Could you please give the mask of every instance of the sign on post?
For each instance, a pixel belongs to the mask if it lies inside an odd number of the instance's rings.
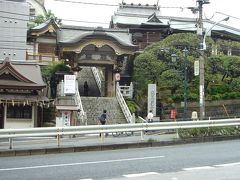
[[[116,73],[115,75],[115,79],[116,81],[120,81],[120,73]]]
[[[156,84],[148,84],[148,113],[151,109],[152,111],[153,115],[156,116]]]
[[[63,125],[64,127],[69,126],[70,126],[70,123],[71,111],[63,111],[62,114]]]
[[[199,75],[199,60],[195,60],[197,61],[194,61],[194,75],[197,76]]]
[[[75,86],[76,82],[76,76],[74,75],[64,75],[64,94],[75,94],[76,88],[75,90],[76,86],[75,88],[76,84]]]

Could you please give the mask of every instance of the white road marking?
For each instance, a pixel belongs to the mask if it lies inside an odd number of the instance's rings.
[[[69,166],[84,165],[93,164],[110,163],[116,162],[131,161],[143,160],[150,159],[162,158],[165,156],[153,156],[149,157],[144,157],[134,158],[122,159],[108,160],[100,161],[84,162],[77,163],[61,164],[54,164],[50,165],[34,166],[21,167],[11,168],[4,168],[0,169],[0,171],[9,171],[18,170],[35,169],[41,168],[58,167]]]
[[[188,168],[184,168],[182,169],[186,171],[199,170],[210,169],[214,169],[214,167],[210,166],[203,166],[201,167],[196,167]]]
[[[225,164],[213,165],[216,167],[226,167],[233,166],[240,165],[240,162],[235,162],[237,163],[229,163]]]
[[[147,172],[145,173],[132,174],[122,175],[125,177],[130,178],[135,177],[139,177],[151,175],[159,175],[159,173],[153,172]]]

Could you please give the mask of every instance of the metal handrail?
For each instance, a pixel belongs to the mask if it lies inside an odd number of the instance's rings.
[[[126,103],[120,90],[119,84],[117,81],[116,88],[116,96],[119,104],[124,114],[125,118],[126,118],[128,123],[132,123],[132,116],[130,111]]]

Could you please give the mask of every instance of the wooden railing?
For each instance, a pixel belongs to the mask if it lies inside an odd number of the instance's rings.
[[[44,63],[49,63],[54,62],[59,60],[58,57],[53,54],[32,54],[27,52],[26,55],[26,61],[29,62]]]

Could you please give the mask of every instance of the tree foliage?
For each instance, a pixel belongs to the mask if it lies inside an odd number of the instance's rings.
[[[54,13],[53,14],[51,10],[48,10],[46,14],[44,15],[37,15],[34,19],[32,23],[28,24],[28,27],[31,28],[32,28],[41,24],[45,22],[50,19],[54,19],[57,24],[61,25],[62,20],[55,16]]]
[[[199,97],[199,77],[194,75],[194,61],[198,60],[200,54],[198,49],[199,43],[199,39],[197,35],[192,33],[182,33],[171,35],[158,43],[154,43],[146,47],[143,53],[136,57],[134,61],[134,80],[136,83],[136,101],[142,98],[146,100],[147,88],[149,83],[156,83],[158,92],[164,102],[170,98],[174,101],[182,101],[184,92],[184,72],[186,67],[187,81],[188,100],[197,101]],[[226,56],[220,48],[220,55],[212,56],[211,52],[212,52],[211,48],[215,42],[210,38],[206,39],[208,49],[205,52],[205,92],[206,100],[211,100],[217,97],[221,99],[234,97],[238,97],[238,91],[240,91],[240,56]],[[171,57],[175,53],[177,57],[177,61],[173,63]],[[231,42],[231,47],[240,45],[240,43]],[[230,96],[222,95],[227,92],[232,93]],[[218,47],[221,47],[221,44],[217,44]],[[186,47],[187,51],[183,51]]]

